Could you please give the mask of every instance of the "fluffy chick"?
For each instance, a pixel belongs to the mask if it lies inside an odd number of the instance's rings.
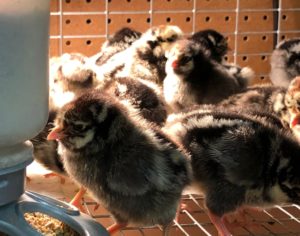
[[[265,84],[265,85],[250,86],[241,92],[230,96],[216,105],[225,109],[229,109],[233,108],[239,110],[252,110],[269,113],[279,118],[281,121],[284,127],[288,127],[289,122],[290,118],[287,108],[285,104],[285,98],[287,90],[285,88],[277,86]]]
[[[110,58],[114,55],[130,47],[134,41],[135,41],[140,38],[141,34],[141,33],[133,29],[126,27],[124,27],[119,30],[110,38],[106,41],[104,43],[101,48],[100,52],[94,56],[96,65],[100,66],[107,62],[109,58]]]
[[[167,227],[174,219],[183,188],[189,181],[189,172],[187,160],[172,142],[159,130],[146,121],[130,112],[129,106],[125,106],[113,97],[95,92],[84,94],[73,102],[66,104],[60,112],[56,121],[56,126],[48,136],[48,139],[58,139],[60,152],[62,156],[65,168],[71,177],[89,190],[112,214],[116,218],[117,225],[108,229],[111,233],[128,223],[140,225],[150,225],[157,224]]]
[[[33,146],[33,154],[34,160],[38,162],[48,169],[59,175],[63,176],[67,176],[67,175],[64,169],[62,161],[57,151],[58,144],[56,140],[47,140],[47,136],[52,128],[54,127],[54,123],[53,123],[56,116],[56,111],[53,110],[49,112],[49,115],[47,124],[43,130],[36,136],[30,140],[32,142]]]
[[[289,125],[297,139],[300,140],[300,75],[292,80],[287,90],[285,98],[285,105],[287,109],[287,112],[289,116]]]
[[[162,126],[166,120],[167,115],[170,110],[168,106],[164,100],[161,90],[157,85],[151,82],[136,78],[137,79],[125,78],[119,78],[112,81],[105,91],[121,100],[124,104],[128,103],[136,109],[140,114],[145,119],[158,125],[158,126]]]
[[[288,88],[290,81],[300,74],[300,38],[295,38],[280,42],[276,47],[273,52],[271,56],[271,66],[270,79],[274,85],[282,86]]]
[[[85,91],[95,87],[97,85],[96,74],[91,68],[88,62],[88,58],[80,53],[66,53],[59,57],[54,57],[50,59],[49,82],[49,87],[50,109],[58,109],[66,103],[70,101]]]
[[[190,152],[194,183],[195,187],[205,195],[205,202],[211,221],[215,224],[220,236],[231,236],[224,223],[224,216],[229,213],[234,212],[244,207],[268,207],[277,204],[289,203],[300,204],[300,161],[299,157],[300,145],[294,138],[287,133],[259,117],[250,117],[235,113],[206,112],[189,115],[169,125],[165,131],[178,140]]]
[[[211,29],[205,29],[207,30],[202,30],[195,33],[190,37],[190,39],[202,45],[205,49],[206,55],[210,58],[220,63],[222,62],[224,57],[227,53],[229,49],[228,45],[227,40],[222,34],[215,30]]]
[[[239,76],[235,76],[235,73],[232,73],[229,68],[219,63],[215,62],[206,56],[206,49],[190,40],[183,39],[175,42],[173,47],[167,54],[166,71],[167,75],[163,83],[163,89],[165,98],[168,104],[175,110],[179,110],[185,107],[195,104],[215,104],[235,93],[242,91],[247,85],[251,78]],[[249,75],[248,70],[253,71],[249,68],[243,68],[239,75]],[[248,72],[244,74],[243,69]]]
[[[110,58],[105,65],[98,69],[98,78],[105,79],[105,75],[110,74],[113,72],[117,71],[116,76],[125,77],[138,78],[151,81],[160,85],[161,85],[165,75],[165,64],[166,60],[165,55],[165,51],[168,50],[171,44],[183,35],[182,31],[177,26],[167,25],[160,25],[162,26],[153,27],[149,29],[127,49],[117,54]]]

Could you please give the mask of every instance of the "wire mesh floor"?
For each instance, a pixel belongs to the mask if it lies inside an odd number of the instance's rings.
[[[252,210],[246,211],[245,215],[247,226],[240,226],[232,228],[231,232],[236,236],[244,236],[249,235],[262,236],[266,235],[285,236],[300,236],[300,206],[296,205],[290,205],[283,207],[276,206],[267,210],[259,211]],[[217,236],[217,232],[209,219],[203,206],[203,197],[199,195],[193,195],[190,194],[182,196],[182,202],[187,205],[187,209],[182,211],[179,216],[178,221],[175,221],[170,233],[171,236],[209,236]],[[50,173],[37,163],[33,162],[27,169],[27,175],[30,179],[26,185],[27,190],[33,191],[61,200],[69,202],[79,189],[71,180],[67,179],[62,183],[60,178],[56,177],[45,178],[43,174]],[[114,222],[108,211],[100,206],[95,211],[96,202],[86,193],[82,202],[87,214],[91,216],[105,227],[109,226]],[[151,236],[162,235],[162,230],[158,227],[137,228],[129,226],[115,236]],[[229,218],[230,223],[238,222],[242,223],[242,219],[234,216]]]

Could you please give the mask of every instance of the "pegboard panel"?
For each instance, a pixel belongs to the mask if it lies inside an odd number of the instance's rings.
[[[201,1],[196,1],[196,9],[198,10],[202,10],[206,11],[220,9],[220,10],[235,9],[237,4],[236,0],[207,0],[203,1],[199,0]]]
[[[141,32],[143,32],[147,30],[150,26],[150,15],[148,14],[110,14],[107,19],[108,25],[108,32],[110,35],[113,34],[122,27],[130,27]]]
[[[195,31],[202,30],[202,29],[211,28],[216,30],[222,33],[226,33],[233,32],[235,31],[236,17],[235,13],[231,12],[198,12],[196,15],[196,19],[197,25],[196,23]]]
[[[176,25],[180,27],[182,31],[186,34],[189,34],[193,29],[192,19],[193,17],[192,13],[154,13],[153,16],[153,25],[167,24]]]
[[[293,8],[291,9],[295,8],[300,8],[300,1],[298,0],[282,0],[281,3],[282,10],[283,9]]]
[[[238,30],[241,32],[250,32],[248,31],[260,32],[273,31],[274,21],[273,12],[258,12],[252,11],[250,12],[241,12],[239,15],[239,21]]]
[[[240,8],[243,9],[271,9],[273,8],[274,0],[244,0],[240,0],[239,5]]]
[[[158,10],[162,11],[171,10],[180,10],[178,11],[185,10],[189,10],[193,8],[193,0],[153,0],[153,10]]]
[[[105,11],[106,1],[107,0],[60,0],[58,1],[62,1],[62,10],[65,12],[90,12]]]
[[[88,56],[91,56],[95,54],[94,52],[96,51],[96,52],[100,51],[101,46],[105,40],[105,38],[96,38],[92,39],[84,38],[74,38],[70,39],[64,39],[63,42],[63,46],[62,48],[64,53],[78,52]]]
[[[87,15],[65,15],[62,17],[63,27],[63,34],[68,35],[104,35],[106,31],[105,24],[105,15],[91,15],[85,14]]]
[[[271,52],[273,49],[274,39],[274,35],[270,33],[262,33],[260,34],[242,34],[237,36],[238,44],[237,50],[240,54],[244,54],[251,53],[249,54],[257,53],[255,54],[267,53]]]
[[[148,11],[150,8],[150,2],[152,1],[146,0],[108,0],[108,10],[111,11]]]
[[[50,26],[51,24],[50,31],[50,35],[55,36],[53,35],[57,36],[55,35],[60,35],[59,24],[60,19],[59,16],[55,15],[51,15],[50,18]]]
[[[231,49],[228,53],[228,61],[235,62],[242,65],[247,65],[253,68],[258,76],[258,82],[267,81],[270,67],[267,60],[261,62],[261,57],[270,55],[275,45],[281,40],[300,36],[300,0],[180,0],[51,0],[50,55],[55,55],[67,52],[81,52],[87,55],[92,55],[98,52],[103,41],[122,27],[127,26],[143,32],[153,25],[170,24],[178,25],[187,36],[199,30],[210,28],[222,33],[228,38],[228,42]],[[247,60],[242,60],[246,56]]]
[[[296,31],[300,29],[300,11],[288,11],[284,10],[281,12],[280,19],[281,20],[280,29],[283,31]]]

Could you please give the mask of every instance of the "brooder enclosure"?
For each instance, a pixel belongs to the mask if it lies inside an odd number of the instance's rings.
[[[131,47],[139,47],[134,41],[139,40],[151,28],[163,25],[172,26],[175,33],[186,39],[203,30],[212,29],[223,35],[228,45],[228,49],[221,61],[210,64],[212,59],[207,59],[207,50],[202,47],[196,48],[191,47],[194,51],[189,53],[197,53],[203,49],[203,58],[195,68],[219,68],[219,64],[226,66],[213,72],[200,72],[200,75],[213,73],[221,78],[220,74],[227,70],[230,76],[246,78],[250,77],[248,86],[253,86],[265,84],[270,86],[274,83],[270,76],[284,77],[277,71],[271,75],[272,64],[281,54],[272,58],[273,51],[284,41],[300,38],[300,1],[295,0],[140,0],[51,0],[49,58],[58,58],[69,53],[82,53],[81,64],[75,68],[83,68],[100,55],[101,48],[107,47],[107,40],[124,27],[128,27],[136,31],[130,43]],[[258,236],[270,235],[279,236],[295,236],[300,235],[300,206],[296,204],[288,204],[283,206],[275,205],[266,209],[247,209],[241,214],[229,215],[226,225],[229,231],[235,236],[253,235]],[[159,103],[159,121],[155,120],[158,115],[152,116],[147,113],[142,113],[143,117],[148,119],[161,126],[166,116],[176,112],[183,112],[194,98],[187,97],[181,99],[181,95],[174,103],[174,98],[169,98],[163,82],[155,83],[151,86],[151,91],[144,88],[149,85],[150,78],[146,81],[135,71],[131,72],[132,67],[121,64],[130,59],[131,51],[125,48],[126,52],[119,65],[125,67],[125,72],[120,69],[128,78],[136,72],[139,76],[139,86],[130,80],[121,80],[116,84],[109,82],[108,91],[122,100],[131,101],[122,93],[131,86],[135,89],[134,101],[147,101],[164,97],[170,108],[161,109],[165,102]],[[204,196],[186,191],[182,196],[181,200],[186,206],[174,221],[170,229],[170,236],[178,236],[219,235],[209,215]],[[50,172],[39,164],[35,163],[28,167],[27,174],[30,179],[27,183],[27,189],[68,202],[76,194],[80,187],[67,177],[64,183],[59,177],[44,178],[44,175]],[[98,204],[90,194],[86,193],[79,203],[84,211],[105,227],[109,227],[115,222],[109,210]],[[115,235],[134,236],[162,235],[162,228],[157,226],[137,226],[129,224]],[[56,108],[60,109],[59,101],[65,99],[70,101],[79,94],[83,93],[95,84],[89,84],[90,78],[99,77],[102,72],[96,71],[93,75],[88,67],[82,75],[87,75],[87,79],[83,90],[76,90],[75,83],[65,89],[74,92],[74,97],[68,94],[59,98],[50,93]],[[172,83],[173,74],[169,74],[167,67],[175,70],[174,74],[181,64],[178,58],[177,63],[171,61],[163,66],[163,71],[157,72],[158,77],[169,78]],[[292,111],[287,121],[287,126],[297,125],[298,109],[294,110],[290,106],[283,102],[288,112]],[[296,66],[300,57],[300,46],[293,45],[288,49],[282,48],[294,55],[291,64]],[[160,44],[170,43],[170,48],[162,46],[167,52],[171,51],[176,56],[177,51],[172,51],[173,42],[169,42],[162,37]],[[174,44],[178,43],[178,51],[187,49],[183,45],[191,45],[176,38]],[[59,72],[72,75],[73,71],[63,68],[63,61]],[[272,116],[268,121],[273,126],[278,120]],[[251,68],[254,75],[248,74],[249,70],[242,71],[246,68]],[[189,95],[194,92],[188,87],[185,92]],[[150,105],[139,102],[137,108]],[[266,117],[263,113],[255,113],[256,116]],[[113,77],[115,72],[108,71],[108,75]],[[183,71],[178,78],[187,76]],[[300,70],[295,69],[296,76],[300,74]],[[297,132],[295,128],[292,133],[297,137]],[[203,105],[203,100],[199,100],[198,105]],[[207,40],[217,41],[209,36]],[[171,58],[170,54],[163,53],[162,57],[166,55]],[[215,83],[207,88],[217,87]],[[145,42],[151,41],[145,36]],[[175,116],[171,119],[182,119]],[[217,45],[209,45],[209,49]],[[155,64],[162,63],[158,59]],[[178,28],[183,32],[178,34]],[[249,112],[247,117],[254,114]],[[209,105],[206,109],[212,109]],[[262,112],[268,112],[267,108]]]

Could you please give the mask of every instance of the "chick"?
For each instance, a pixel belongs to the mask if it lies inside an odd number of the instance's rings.
[[[170,109],[164,100],[161,90],[157,85],[151,82],[136,78],[137,79],[125,78],[119,78],[112,81],[105,91],[115,96],[119,99],[124,103],[128,103],[132,106],[137,109],[141,116],[147,120],[156,124],[159,126],[162,126],[166,120],[167,115],[170,111]]]
[[[225,109],[232,109],[230,108],[245,110],[256,110],[256,111],[269,113],[279,118],[281,121],[284,127],[288,128],[289,120],[290,122],[290,117],[285,104],[285,98],[287,90],[282,87],[265,84],[266,85],[261,85],[251,86],[239,93],[234,94],[230,96],[216,105]]]
[[[116,77],[125,77],[138,78],[151,81],[159,85],[161,85],[165,75],[165,66],[166,60],[165,55],[165,51],[168,50],[173,42],[182,37],[183,33],[177,26],[167,25],[160,25],[162,26],[153,27],[149,29],[127,49],[113,56],[102,66],[97,71],[97,76],[100,81],[105,79],[105,75],[114,73]]]
[[[114,55],[130,47],[132,44],[134,42],[141,37],[141,33],[133,29],[126,27],[124,27],[119,30],[110,38],[103,44],[99,53],[94,56],[96,65],[100,66],[107,62],[109,58],[110,58]]]
[[[167,75],[163,83],[163,89],[165,98],[168,104],[175,110],[179,110],[185,107],[195,104],[215,104],[235,93],[242,91],[247,85],[251,78],[236,75],[230,71],[230,68],[215,62],[206,56],[206,49],[199,44],[195,44],[192,40],[183,39],[176,42],[170,51],[166,54],[168,59],[166,65],[166,71]],[[252,77],[249,73],[239,72],[238,75],[249,75]],[[246,71],[252,70],[249,68],[245,68]]]
[[[59,57],[54,57],[50,59],[49,82],[49,87],[50,109],[58,109],[66,103],[72,100],[83,92],[97,86],[96,73],[92,69],[88,62],[88,58],[83,55],[79,53],[66,53]]]
[[[49,115],[47,124],[43,130],[36,136],[30,140],[32,142],[33,146],[33,156],[35,160],[41,164],[46,168],[52,171],[53,171],[61,176],[67,176],[67,175],[64,169],[62,161],[60,157],[57,152],[57,150],[58,144],[56,140],[47,141],[47,136],[52,128],[54,127],[53,124],[54,120],[56,116],[56,111],[53,110],[49,112]]]
[[[188,39],[190,39],[200,44],[204,47],[208,57],[220,63],[223,62],[223,58],[227,53],[229,49],[227,41],[225,37],[220,33],[212,29],[205,29],[207,30],[202,30],[195,33]]]
[[[231,235],[224,223],[224,217],[229,213],[235,212],[244,207],[270,207],[276,204],[292,203],[293,204],[300,204],[300,161],[299,157],[300,145],[292,136],[261,118],[234,113],[212,111],[192,114],[175,121],[164,130],[179,142],[190,152],[193,175],[193,184],[199,192],[204,193],[206,206],[208,210],[209,217],[216,227],[220,236],[227,236]]]
[[[292,80],[287,90],[285,98],[285,105],[287,109],[287,112],[289,116],[289,124],[294,134],[300,142],[300,93],[300,75]]]
[[[286,88],[288,87],[291,80],[300,74],[300,38],[295,38],[280,42],[276,47],[273,52],[271,56],[271,66],[270,79],[274,85],[282,86]]]
[[[176,144],[172,142],[158,129],[150,123],[131,112],[129,106],[125,106],[113,97],[95,91],[83,95],[74,101],[64,106],[57,116],[55,127],[48,136],[48,140],[59,139],[59,147],[66,171],[76,181],[87,188],[94,196],[99,201],[111,212],[117,223],[108,229],[111,234],[127,224],[146,225],[160,224],[165,228],[170,225],[175,216],[183,188],[189,183],[189,169],[186,157],[178,149]]]

